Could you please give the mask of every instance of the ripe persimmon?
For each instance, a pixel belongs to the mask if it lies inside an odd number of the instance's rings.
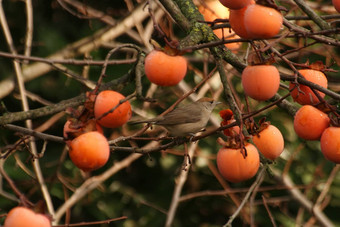
[[[319,139],[323,132],[328,126],[329,128],[330,120],[327,114],[314,107],[310,105],[304,105],[297,111],[294,117],[294,129],[297,135],[301,138],[307,140],[315,140]]]
[[[242,38],[247,39],[251,39],[251,37],[248,33],[245,26],[244,21],[245,12],[247,8],[250,4],[255,4],[254,0],[253,2],[252,0],[251,3],[243,8],[238,10],[230,10],[229,18],[229,22],[232,29],[236,34]]]
[[[253,0],[219,0],[221,3],[222,4],[226,7],[230,9],[237,10],[241,9],[245,7],[253,2]]]
[[[315,104],[319,103],[319,99],[317,97],[311,89],[311,88],[305,85],[299,85],[298,89],[295,84],[291,82],[288,88],[292,91],[290,93],[294,100],[295,101],[302,105],[308,105]],[[320,71],[312,69],[302,69],[298,71],[305,79],[311,82],[319,85],[327,89],[328,81],[325,75]],[[325,94],[319,91],[315,90],[320,96],[322,99],[325,95]],[[300,90],[302,92],[299,92],[299,88]]]
[[[242,83],[244,90],[245,94],[254,99],[261,101],[266,100],[271,98],[275,95],[279,88],[280,82],[280,76],[278,71],[276,67],[271,65],[256,65],[252,66],[248,66],[243,70],[242,75]]]
[[[69,155],[73,163],[80,169],[84,171],[91,171],[99,168],[105,165],[109,158],[110,150],[108,142],[105,136],[100,133],[96,131],[91,131],[93,132],[88,132],[81,135],[72,140],[69,151]]]
[[[131,108],[129,101],[126,101],[120,104],[120,101],[125,98],[123,95],[115,91],[110,90],[101,91],[97,96],[95,100],[94,108],[94,112],[95,118],[99,121],[97,121],[101,126],[109,128],[117,128],[121,126],[127,122],[131,117],[132,113]],[[113,112],[109,112],[116,107]],[[107,113],[109,113],[103,117],[102,116]],[[118,103],[120,106],[117,107]]]
[[[228,181],[235,183],[239,182],[244,181],[253,177],[257,173],[260,163],[259,155],[257,150],[255,146],[251,144],[247,144],[245,147],[247,151],[247,155],[245,158],[241,152],[241,149],[238,149],[223,147],[218,151],[216,160],[218,169],[221,175]]]
[[[240,37],[234,33],[234,32],[227,28],[224,28],[222,32],[222,29],[213,30],[215,34],[218,38],[222,40],[222,39],[226,40],[239,39]],[[226,47],[234,53],[237,53],[237,50],[240,48],[241,44],[240,42],[232,42],[224,44],[225,46]]]
[[[226,7],[221,4],[219,0],[213,0],[209,1],[204,1],[198,8],[199,11],[203,16],[205,20],[211,22],[215,20],[216,19],[228,19],[229,17],[229,12],[226,8]]]
[[[261,131],[256,135],[253,136],[253,141],[256,146],[258,149],[263,155],[265,157],[271,160],[273,160],[280,156],[284,148],[284,140],[282,135],[279,129],[276,127],[272,125],[268,125],[266,128]]]
[[[335,163],[339,164],[340,162],[340,127],[330,127],[326,129],[325,129],[322,135],[320,140],[321,150],[324,156],[329,160]]]
[[[48,217],[42,214],[36,213],[32,210],[28,208],[19,206],[10,210],[10,211],[7,215],[6,219],[5,219],[3,227],[49,227],[51,226],[51,222]]]
[[[213,0],[211,1],[205,1],[204,4],[200,5],[198,9],[204,17],[205,21],[207,21],[211,22],[217,19],[228,19],[229,17],[229,12],[226,8],[226,7],[221,4],[219,0]],[[216,36],[220,39],[235,39],[240,38],[231,29],[227,28],[223,28],[221,29],[214,29],[213,31]],[[241,45],[241,43],[237,42],[233,42],[235,43],[228,43],[224,45],[230,50],[234,51],[238,50]]]
[[[262,39],[270,38],[278,34],[281,28],[283,20],[281,13],[274,9],[264,6],[256,4],[252,4],[247,6],[244,15],[244,24],[248,35],[253,39],[257,38]]]
[[[332,3],[338,13],[340,13],[340,0],[332,0]]]
[[[176,55],[178,56],[172,56],[165,53],[163,51],[153,50],[146,56],[144,68],[145,68],[145,73],[147,77],[151,82],[161,86],[172,86],[176,85],[185,77],[187,70],[187,59],[182,56]]]

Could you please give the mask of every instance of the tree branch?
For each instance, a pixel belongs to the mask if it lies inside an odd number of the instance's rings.
[[[29,119],[34,119],[63,111],[68,107],[73,107],[81,105],[85,100],[85,93],[78,96],[67,100],[64,100],[59,103],[32,110],[13,113],[7,113],[0,117],[0,126],[14,122]],[[135,74],[135,68],[133,67],[129,72],[120,78],[109,82],[101,86],[99,90],[112,89],[118,91],[122,90],[125,86],[128,83],[134,78]]]
[[[319,16],[308,6],[304,0],[294,0],[294,1],[300,8],[303,11],[308,15],[310,19],[314,21],[322,30],[327,30],[331,28],[330,25]]]

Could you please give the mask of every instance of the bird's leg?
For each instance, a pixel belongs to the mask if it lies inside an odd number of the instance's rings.
[[[201,130],[195,133],[191,133],[189,134],[190,136],[189,141],[191,144],[192,140],[196,134],[197,133],[201,132],[205,132],[206,130],[206,128],[202,128]]]
[[[193,137],[194,139],[195,134],[194,133],[190,133],[189,143],[190,142],[191,144]]]

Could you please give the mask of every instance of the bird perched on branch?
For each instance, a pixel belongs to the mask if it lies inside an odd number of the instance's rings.
[[[130,121],[131,124],[148,123],[159,125],[165,127],[172,136],[184,136],[193,135],[198,132],[204,129],[209,119],[212,112],[216,105],[221,103],[210,98],[205,97],[201,98],[195,102],[186,105],[180,106],[171,111],[163,116],[159,116],[151,119],[135,121]]]

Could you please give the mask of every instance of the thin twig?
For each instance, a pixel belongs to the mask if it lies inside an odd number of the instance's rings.
[[[217,63],[218,73],[219,71],[221,81],[223,85],[224,91],[224,95],[226,96],[226,100],[232,111],[234,113],[235,119],[238,122],[240,122],[242,118],[241,113],[242,115],[242,113],[234,97],[234,95],[227,80],[227,74],[226,76],[224,65],[221,59],[215,59]]]
[[[25,44],[25,48],[24,55],[28,57],[29,56],[31,55],[32,44],[33,38],[33,12],[32,1],[30,0],[25,0],[26,10],[26,31]]]
[[[85,59],[81,60],[75,59],[69,59],[45,58],[34,56],[28,56],[17,54],[13,54],[5,52],[0,51],[0,56],[6,58],[19,60],[28,61],[38,62],[45,63],[51,65],[59,64],[83,66],[83,65],[88,66],[92,65],[93,66],[102,66],[106,61],[107,65],[110,65],[129,64],[133,63],[137,60],[135,59],[127,59],[107,60],[109,61],[101,60],[95,60]]]
[[[256,179],[249,189],[247,193],[243,199],[242,203],[240,205],[234,213],[229,219],[227,223],[224,225],[222,226],[226,227],[230,227],[233,225],[231,225],[233,221],[239,214],[242,209],[248,200],[253,191],[257,185],[258,185],[262,178],[265,172],[267,167],[263,167],[259,172]]]
[[[325,21],[309,7],[304,0],[294,0],[295,3],[307,14],[309,18],[315,22],[322,30],[325,30],[330,29],[330,25]]]
[[[296,201],[297,201],[307,210],[311,213],[315,214],[314,215],[320,223],[324,226],[329,227],[333,227],[334,225],[330,219],[317,207],[314,207],[311,201],[299,190],[293,187],[295,186],[295,185],[287,174],[282,175],[279,171],[275,169],[271,169],[277,181],[282,183],[287,186],[292,188],[293,189],[289,190],[290,193]]]
[[[333,182],[340,167],[340,165],[338,164],[336,165],[335,165],[328,177],[327,181],[324,186],[323,189],[320,194],[315,203],[315,207],[320,207],[322,203],[322,202],[325,198],[329,191],[330,187]]]
[[[31,206],[33,204],[26,198],[25,194],[21,193],[21,192],[17,187],[15,183],[13,181],[8,175],[6,171],[5,171],[3,166],[5,161],[5,159],[0,159],[0,173],[5,179],[14,193],[19,199],[22,204],[25,205]]]
[[[248,192],[249,188],[227,188],[229,189],[221,190],[208,190],[196,192],[181,196],[180,198],[180,202],[184,202],[185,201],[190,200],[201,197],[212,196],[222,196],[239,193],[244,193]],[[289,190],[293,189],[289,187],[284,185],[275,185],[271,186],[263,186],[258,189],[259,192],[277,191],[282,190]],[[295,185],[294,187],[298,189],[303,189],[311,187],[316,187],[317,185],[310,186],[302,185]]]
[[[10,124],[9,124],[2,126],[10,130],[22,133],[28,135],[30,135],[36,138],[42,139],[43,140],[47,140],[59,143],[65,143],[63,137],[56,136],[43,133],[30,129],[23,127]]]
[[[254,189],[250,197],[249,202],[249,212],[251,217],[250,220],[250,226],[253,227],[255,226],[254,219],[254,202],[258,191],[263,181],[265,175],[262,175],[260,179]],[[267,166],[266,168],[268,168]]]
[[[173,194],[170,206],[168,212],[166,221],[165,226],[168,227],[172,226],[172,225],[175,215],[178,205],[180,201],[180,197],[183,187],[185,183],[186,182],[190,167],[192,163],[185,163],[186,165],[187,170],[182,170],[180,174],[176,180],[176,185]],[[195,151],[198,145],[198,143],[191,143],[188,152],[189,157],[193,157]],[[184,159],[184,162],[186,162],[186,159]]]
[[[305,28],[299,26],[291,22],[284,18],[283,19],[283,24],[289,29],[294,32],[296,36],[299,35],[303,37],[307,37],[323,43],[328,44],[326,45],[340,46],[340,42],[337,40],[326,36],[320,35],[315,35],[309,30]]]
[[[121,161],[117,162],[114,163],[110,168],[100,175],[94,176],[90,178],[89,178],[79,187],[76,190],[68,200],[61,206],[60,206],[56,212],[53,223],[56,224],[58,223],[67,210],[73,206],[81,199],[113,175],[124,168],[128,167],[130,164],[141,157],[143,157],[139,154],[132,154],[127,157]],[[156,146],[157,142],[154,141],[145,146],[144,148],[148,148],[150,146]]]
[[[49,212],[53,218],[54,214],[54,209],[51,197],[49,192],[46,186],[45,182],[40,166],[39,160],[37,159],[32,162],[36,176],[38,181]],[[14,61],[13,62],[16,78],[19,88],[22,105],[23,111],[28,111],[29,107],[27,97],[25,94],[25,86],[22,71],[20,66],[18,62]],[[0,19],[1,25],[3,29],[7,43],[12,54],[17,54],[7,22],[3,8],[2,0],[0,0]],[[38,154],[35,142],[34,140],[30,140],[30,149],[33,154],[36,158]],[[25,123],[28,129],[32,129],[32,121],[28,119]]]
[[[53,54],[47,57],[47,59],[58,59],[71,58],[90,52],[95,49],[107,42],[114,39],[119,36],[125,33],[130,28],[134,27],[136,21],[142,21],[148,17],[148,12],[143,9],[143,4],[141,3],[135,8],[133,12],[118,23],[114,26],[109,28],[104,28],[98,31],[94,34],[88,37],[79,40],[73,43]],[[23,71],[23,81],[29,81],[38,77],[52,70],[52,67],[43,63],[36,63],[24,68]],[[14,88],[14,82],[11,78],[1,81],[0,86],[0,98],[2,98],[9,94]]]
[[[272,223],[273,227],[276,227],[277,226],[275,222],[275,220],[268,206],[268,203],[266,198],[263,194],[262,196],[262,200],[266,210]]]
[[[110,224],[110,223],[118,221],[127,219],[129,217],[125,216],[120,217],[111,219],[103,220],[104,221],[88,222],[84,222],[71,224],[59,225],[53,225],[53,227],[69,227],[86,226],[95,225],[106,224]]]

